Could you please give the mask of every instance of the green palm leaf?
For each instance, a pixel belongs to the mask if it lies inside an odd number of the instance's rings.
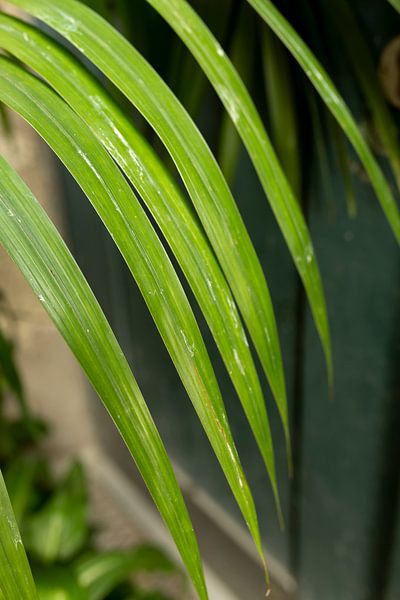
[[[270,476],[273,488],[279,506],[272,442],[263,395],[240,318],[229,288],[201,227],[176,184],[163,166],[155,153],[97,81],[70,53],[46,35],[27,24],[5,15],[0,15],[0,46],[26,63],[48,81],[90,127],[134,185],[148,206],[180,264],[206,318],[237,391],[258,443]]]
[[[26,10],[60,33],[82,52],[124,93],[155,129],[170,153],[183,179],[207,234],[219,260],[259,355],[281,414],[288,443],[289,433],[285,382],[278,334],[270,296],[260,264],[229,189],[213,156],[197,128],[171,91],[140,54],[116,31],[103,19],[85,6],[73,0],[12,0],[14,4]]]
[[[400,213],[393,196],[388,183],[358,128],[351,113],[328,75],[319,62],[297,33],[269,0],[247,0],[255,9],[281,40],[299,63],[327,106],[341,126],[356,151],[368,174],[378,199],[396,238],[400,243]]]
[[[6,58],[0,58],[0,98],[11,108],[17,111],[38,131],[64,163],[90,200],[112,236],[138,285],[191,400],[207,434],[234,494],[262,559],[263,555],[254,503],[239,460],[227,419],[219,388],[202,338],[184,291],[164,249],[143,209],[114,162],[83,122],[56,94],[40,81]]]
[[[0,156],[0,241],[26,278],[73,352],[104,403],[132,454],[160,512],[169,528],[201,599],[207,598],[199,553],[191,522],[168,457],[140,391],[120,348],[92,292],[61,238],[43,210],[24,183]],[[8,552],[13,564],[19,565],[22,545],[7,547],[8,526],[11,522],[1,480],[0,485],[0,495],[3,514],[0,523],[2,530],[0,550]],[[0,585],[12,585],[13,579],[5,575],[0,578]],[[5,568],[8,563],[0,559],[0,568]],[[25,598],[30,600],[36,596],[30,592]],[[5,594],[7,599],[22,597]]]
[[[330,381],[332,378],[332,363],[329,328],[322,285],[310,237],[302,213],[277,159],[259,115],[239,75],[219,44],[209,30],[185,0],[147,0],[165,19],[178,34],[194,55],[214,87],[231,118],[251,158],[258,175],[289,248],[306,289],[317,328],[324,347]],[[279,403],[282,418],[285,424],[286,415],[284,407]]]
[[[189,48],[213,85],[231,118],[251,158],[289,248],[306,289],[317,328],[323,344],[328,370],[329,380],[332,381],[332,361],[328,320],[321,280],[310,237],[298,204],[277,159],[257,111],[240,77],[221,47],[209,30],[185,0],[147,0],[165,19]],[[285,416],[280,405],[281,414],[285,424]]]
[[[0,600],[38,600],[38,596],[15,518],[12,509],[5,485],[3,477],[0,470]]]

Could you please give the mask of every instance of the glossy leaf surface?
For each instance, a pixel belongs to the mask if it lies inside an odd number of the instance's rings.
[[[48,24],[72,43],[104,73],[126,96],[150,123],[162,140],[170,153],[188,190],[206,232],[219,260],[259,355],[281,414],[287,438],[289,440],[286,391],[279,340],[271,299],[260,264],[230,191],[214,158],[200,133],[175,96],[140,54],[107,22],[88,8],[73,0],[13,0],[13,3]]]
[[[143,198],[173,251],[196,297],[211,330],[242,403],[268,469],[278,504],[273,448],[263,395],[242,324],[230,290],[200,225],[179,188],[160,161],[156,154],[95,79],[72,55],[47,36],[27,24],[4,15],[0,15],[0,46],[27,64],[45,78],[82,118],[108,150]]]
[[[330,381],[332,377],[332,363],[329,330],[324,296],[320,276],[308,230],[296,199],[277,159],[260,117],[245,87],[236,70],[220,45],[203,22],[185,0],[147,0],[168,22],[189,48],[207,75],[229,114],[249,154],[293,258],[306,289],[314,317],[324,348]],[[279,402],[282,419],[287,426],[286,408]],[[254,342],[257,347],[253,332],[250,328]]]
[[[4,160],[0,157],[0,241],[22,272],[75,355],[111,415],[134,458],[160,512],[167,524],[201,599],[207,598],[197,543],[187,511],[168,457],[136,382],[104,316],[86,281],[56,230],[28,188]],[[6,519],[0,519],[0,527],[6,527]]]
[[[92,203],[117,245],[138,285],[195,408],[230,485],[262,559],[263,555],[254,503],[239,460],[216,379],[198,327],[182,287],[169,259],[146,214],[114,162],[84,123],[57,95],[44,84],[5,58],[0,60],[0,96],[7,105],[16,110],[39,132],[63,162]]]

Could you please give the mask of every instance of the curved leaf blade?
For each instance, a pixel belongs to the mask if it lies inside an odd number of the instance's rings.
[[[325,70],[298,34],[269,0],[247,0],[282,41],[303,69],[305,73],[351,142],[365,168],[375,192],[397,241],[400,242],[400,212],[392,194],[390,187],[374,157],[358,128],[350,111]]]
[[[0,472],[0,597],[6,600],[38,600],[37,592],[21,538],[8,495],[1,471]]]
[[[178,34],[191,51],[211,82],[230,116],[250,156],[292,256],[307,293],[315,323],[321,339],[326,359],[329,381],[332,382],[333,372],[329,328],[325,300],[319,271],[309,233],[298,202],[278,161],[260,117],[246,88],[236,70],[213,35],[185,0],[147,0],[163,17]]]
[[[184,291],[169,259],[146,214],[113,160],[84,123],[57,94],[36,78],[5,58],[0,58],[0,98],[9,106],[20,113],[42,136],[67,167],[89,199],[111,234],[138,285],[219,461],[251,533],[261,559],[264,560],[254,502],[243,471],[232,436],[217,382],[202,338]]]
[[[257,441],[269,474],[280,514],[272,440],[262,391],[241,321],[230,290],[201,227],[178,187],[153,150],[87,69],[59,44],[31,26],[14,18],[0,14],[0,46],[38,72],[64,99],[87,124],[120,166],[143,198],[173,251],[193,291],[207,321],[233,382]]]
[[[204,139],[189,116],[171,91],[140,54],[108,23],[98,15],[75,0],[12,0],[12,4],[19,6],[57,31],[72,43],[104,73],[126,96],[152,125],[171,155],[185,184],[224,272],[254,343],[267,376],[281,415],[288,445],[289,441],[289,430],[286,391],[278,333],[270,295],[261,266],[239,212],[220,170]]]
[[[198,547],[190,519],[167,454],[140,391],[121,350],[95,298],[82,274],[55,228],[28,188],[6,162],[0,156],[0,241],[21,271],[76,357],[108,410],[132,455],[153,498],[173,537],[200,597],[205,600],[207,596]],[[0,519],[0,527],[6,527],[5,519]],[[35,598],[33,593],[26,598]]]

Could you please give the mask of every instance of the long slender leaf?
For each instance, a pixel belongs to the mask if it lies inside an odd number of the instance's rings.
[[[195,125],[173,94],[140,54],[102,18],[75,0],[13,0],[12,4],[18,5],[56,30],[79,49],[127,96],[154,128],[171,154],[186,186],[231,287],[259,355],[281,414],[288,443],[289,439],[288,416],[284,375],[278,334],[270,296],[260,264],[225,180],[213,156]],[[169,6],[178,20],[182,17]],[[314,263],[313,254],[309,254],[309,262]],[[219,56],[214,46],[214,57]]]
[[[0,471],[0,597],[4,600],[39,600],[32,575],[15,519],[2,475]]]
[[[240,77],[218,42],[185,0],[147,0],[166,20],[189,48],[209,78],[231,118],[248,151],[276,218],[283,233],[307,292],[317,328],[323,344],[330,382],[332,378],[332,363],[329,330],[324,296],[318,268],[309,234],[297,201],[280,166],[256,109]],[[286,418],[284,407],[278,403],[284,423]]]
[[[43,137],[64,163],[88,197],[111,234],[139,287],[190,398],[225,474],[251,533],[262,560],[263,554],[254,502],[239,460],[216,379],[202,338],[184,291],[169,259],[146,214],[113,160],[84,123],[59,96],[40,81],[6,58],[0,58],[0,98],[9,106],[20,113]]]
[[[45,213],[24,183],[4,160],[0,157],[0,241],[22,272],[77,358],[108,410],[133,456],[155,502],[169,528],[201,599],[207,598],[198,547],[188,513],[166,452],[137,384],[104,316],[87,283],[59,235]],[[8,519],[0,518],[0,528],[7,528]],[[1,499],[4,505],[4,493],[0,492]],[[20,554],[20,544],[14,547]],[[7,540],[6,536],[2,534],[0,540]],[[6,580],[1,576],[0,585]],[[33,593],[26,598],[35,598]],[[0,561],[4,568],[5,562]]]
[[[393,196],[389,185],[357,126],[351,113],[325,70],[298,34],[269,0],[247,0],[254,8],[286,46],[299,63],[329,109],[347,135],[363,164],[369,176],[373,187],[388,221],[398,242],[400,242],[400,213]]]
[[[209,325],[242,403],[258,443],[270,476],[273,488],[279,506],[272,442],[263,396],[241,321],[229,288],[199,223],[176,185],[154,152],[93,77],[72,55],[46,35],[25,23],[4,15],[0,15],[0,46],[7,50],[34,69],[51,84],[54,88],[87,123],[123,170],[144,199],[178,260],[192,288]]]
[[[336,0],[334,7],[328,3],[325,7],[330,23],[335,23],[335,29],[343,44],[350,64],[362,90],[371,112],[374,126],[384,150],[388,158],[399,189],[400,189],[400,145],[398,137],[398,128],[392,117],[383,94],[377,75],[377,70],[369,48],[349,3],[344,0]],[[347,35],[350,30],[352,35]]]

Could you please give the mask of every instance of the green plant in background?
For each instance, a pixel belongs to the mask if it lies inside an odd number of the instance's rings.
[[[3,402],[0,408],[1,445],[0,450],[0,575],[0,598],[5,599],[16,597],[10,572],[10,563],[16,565],[15,584],[20,587],[19,576],[24,576],[25,586],[20,588],[20,597],[33,598],[37,597],[29,575],[19,531],[32,568],[38,596],[42,600],[58,598],[65,600],[104,600],[114,598],[122,600],[169,600],[161,592],[145,590],[131,581],[133,576],[143,573],[156,573],[177,574],[178,570],[162,551],[148,545],[143,545],[127,550],[114,549],[105,551],[96,550],[93,538],[93,526],[90,521],[86,476],[82,466],[78,463],[73,464],[67,474],[57,479],[51,474],[52,466],[41,450],[40,442],[45,434],[44,424],[33,417],[25,400],[20,377],[14,361],[11,341],[1,331],[0,362],[0,394],[3,399],[11,396],[18,411],[10,411],[10,402]]]
[[[27,446],[39,442],[46,431],[46,426],[41,420],[36,418],[31,414],[27,405],[22,381],[15,364],[14,355],[14,346],[12,340],[7,337],[0,328],[0,466],[17,454]],[[18,414],[11,419],[4,419],[4,405],[6,393],[11,393],[15,399],[18,406]],[[13,316],[0,290],[0,316],[7,313],[12,318]]]
[[[158,235],[124,176],[130,181],[151,214],[184,273],[217,344],[263,456],[279,508],[272,441],[260,384],[249,347],[250,340],[257,352],[282,418],[290,458],[289,428],[284,373],[273,307],[260,263],[226,181],[207,144],[182,104],[140,53],[105,20],[75,0],[13,0],[15,4],[62,36],[101,71],[118,90],[100,83],[77,58],[38,27],[1,13],[0,18],[0,46],[8,55],[0,57],[0,101],[23,116],[49,144],[85,192],[116,243],[140,289],[223,470],[264,564],[256,511],[235,446],[214,372],[192,310]],[[308,92],[312,103],[318,93],[335,120],[336,134],[344,154],[341,130],[348,138],[366,170],[395,236],[400,239],[400,214],[390,187],[348,108],[323,67],[270,0],[247,0],[271,30],[264,30],[264,53],[275,53],[264,58],[272,136],[282,168],[253,101],[224,49],[186,0],[146,0],[168,22],[193,55],[222,102],[232,123],[223,122],[218,154],[229,179],[233,178],[237,149],[228,155],[230,140],[240,137],[251,159],[302,280],[326,358],[328,378],[332,385],[333,371],[327,313],[317,261],[301,207],[301,170],[297,158],[296,118],[289,85],[283,86],[276,67],[289,59],[273,34],[280,39],[302,68],[315,91]],[[62,240],[27,187],[3,159],[0,163],[0,238],[77,357],[113,419],[132,454],[162,516],[168,526],[201,599],[207,597],[198,548],[191,523],[168,458],[135,379],[96,300]],[[371,113],[396,173],[396,137],[385,130],[390,118],[377,83],[356,71],[362,91],[371,99]],[[169,174],[168,162],[160,160],[130,116],[130,102],[161,140],[177,168],[192,203]],[[120,3],[121,22],[135,29],[124,31],[129,37],[141,39],[133,19],[125,18],[134,11],[134,3]],[[197,107],[205,76],[199,75],[195,83],[196,94],[184,94],[188,106]],[[279,104],[290,117],[290,139],[280,123]],[[107,3],[94,2],[95,8],[112,20]],[[240,39],[232,41],[232,54],[237,63],[240,53]],[[359,57],[368,62],[363,45],[354,37]],[[343,0],[341,18],[352,19],[350,8]]]

